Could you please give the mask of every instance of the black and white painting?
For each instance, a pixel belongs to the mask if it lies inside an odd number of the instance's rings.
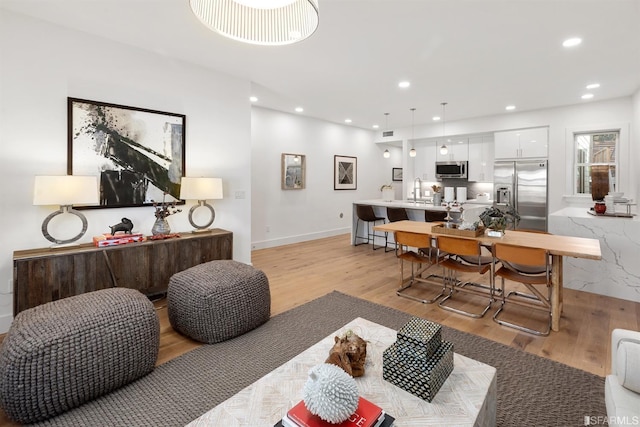
[[[185,171],[185,115],[164,112],[73,98],[68,98],[68,174],[79,175],[98,175],[100,188],[100,205],[95,207],[110,208],[152,205],[154,201],[179,201],[180,181]]]
[[[334,155],[334,190],[353,190],[357,189],[357,158],[348,156]]]

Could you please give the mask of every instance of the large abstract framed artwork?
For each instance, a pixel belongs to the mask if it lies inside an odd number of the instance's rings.
[[[175,201],[179,203],[180,181],[185,172],[185,115],[164,112],[73,98],[68,98],[68,174],[79,175],[98,175],[100,190],[100,208],[130,207],[152,205],[154,201]]]
[[[357,190],[357,157],[334,155],[334,190]]]

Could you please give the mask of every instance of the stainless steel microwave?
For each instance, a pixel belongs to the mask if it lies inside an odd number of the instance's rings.
[[[453,178],[458,178],[467,179],[467,171],[468,161],[451,161],[449,162],[436,162],[436,179]]]

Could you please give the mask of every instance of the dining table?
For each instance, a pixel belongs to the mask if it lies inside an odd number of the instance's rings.
[[[455,237],[479,241],[482,245],[490,247],[497,242],[531,248],[545,249],[551,257],[551,303],[552,331],[560,331],[560,318],[562,313],[563,297],[563,257],[571,257],[588,259],[597,261],[602,258],[600,243],[598,239],[516,230],[505,230],[501,237],[494,237],[483,233],[477,236],[466,236],[456,235]],[[436,236],[441,235],[451,235],[451,233],[441,232],[443,222],[430,222],[405,220],[375,226],[374,230],[391,233],[399,231]]]

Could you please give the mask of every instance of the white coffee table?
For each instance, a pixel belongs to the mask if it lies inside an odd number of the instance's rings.
[[[205,426],[225,426],[269,427],[277,423],[288,410],[302,399],[302,390],[310,368],[324,362],[334,342],[334,336],[339,335],[350,329],[368,341],[366,372],[364,376],[356,379],[360,394],[378,405],[396,419],[394,426],[496,426],[496,368],[454,353],[454,369],[430,404],[382,379],[382,352],[396,340],[396,331],[361,318],[357,318],[340,329],[252,384],[190,423],[188,427]]]

